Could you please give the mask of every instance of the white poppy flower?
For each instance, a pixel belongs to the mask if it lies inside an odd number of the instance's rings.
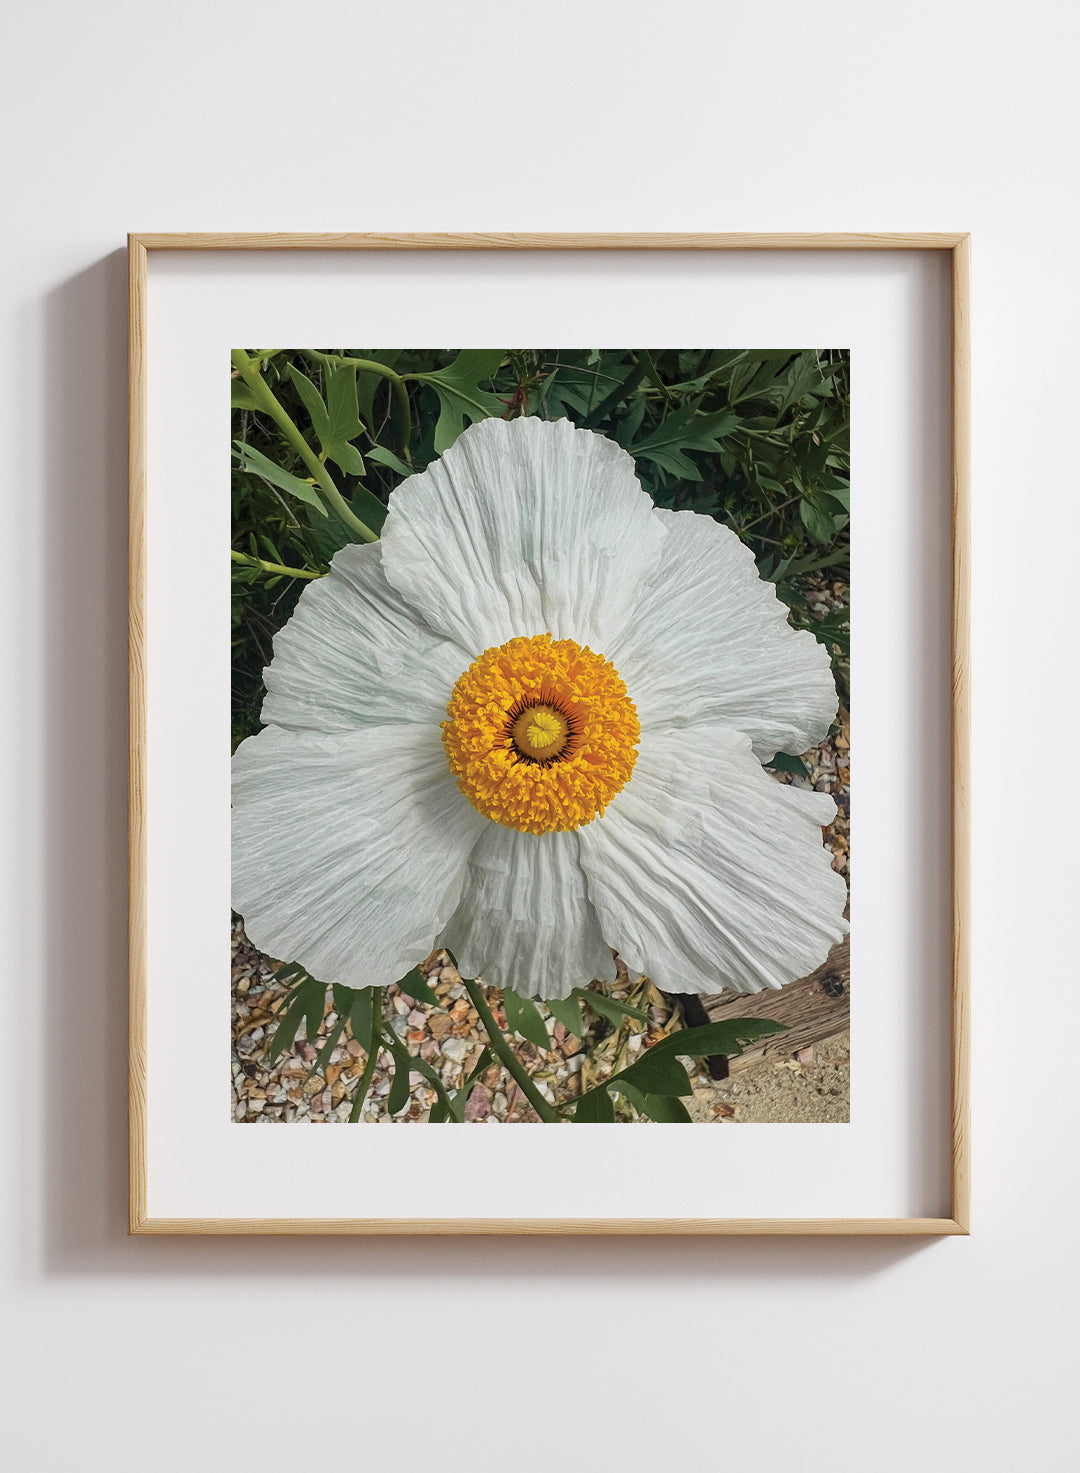
[[[560,422],[527,418],[474,424],[439,460],[395,489],[380,542],[339,551],[328,576],[309,585],[275,643],[260,731],[234,757],[233,902],[257,948],[300,963],[321,980],[361,987],[397,981],[437,944],[451,949],[463,974],[546,999],[615,975],[611,948],[668,992],[776,989],[816,968],[844,933],[845,882],[832,869],[820,830],[836,816],[832,798],[777,783],[760,765],[780,750],[800,754],[825,736],[837,705],[827,654],[811,633],[792,629],[771,585],[760,579],[751,553],[731,531],[700,514],[658,510],[636,480],[632,456],[601,435]]]

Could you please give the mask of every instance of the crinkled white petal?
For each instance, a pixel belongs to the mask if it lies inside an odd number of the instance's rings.
[[[562,420],[550,422],[529,416],[509,422],[490,418],[468,428],[439,460],[395,488],[381,538],[386,576],[428,623],[469,650],[471,658],[514,637],[550,632],[557,638],[572,638],[602,654],[630,617],[640,584],[653,575],[666,531],[636,479],[633,459],[613,441]]]
[[[831,797],[782,785],[764,772],[744,734],[717,727],[697,727],[684,731],[644,733],[633,778],[601,817],[579,831],[582,864],[606,940],[619,951],[629,967],[647,973],[662,990],[712,994],[725,989],[746,993],[778,988],[813,971],[845,932],[846,883],[832,868],[820,829],[836,816]]]
[[[491,822],[470,855],[458,908],[437,943],[453,952],[464,975],[482,975],[485,982],[544,999],[566,997],[577,986],[585,987],[592,979],[614,980],[615,968],[610,949],[605,944],[580,865],[578,835],[574,830],[533,836]]]
[[[233,760],[233,902],[255,947],[278,959],[299,962],[317,979],[359,987],[396,982],[431,950],[434,938],[457,907],[468,854],[488,821],[471,808],[449,774],[438,728],[397,725],[340,733],[291,732],[272,726],[241,744]]]
[[[759,576],[752,553],[731,530],[702,514],[656,510],[654,515],[668,530],[659,568],[648,586],[640,590],[634,616],[606,653],[626,683],[644,729],[714,724],[732,727],[751,736],[756,756],[766,761],[779,751],[800,754],[824,738],[838,706],[828,653],[809,631],[794,631],[773,586]]]
[[[388,582],[383,574],[380,545],[348,545],[335,555],[328,576],[311,583],[301,595],[293,615],[275,637],[273,663],[263,672],[267,691],[262,710],[262,721],[293,729],[339,731],[391,723],[430,722],[437,725],[444,717],[454,684],[471,658],[444,636],[434,633]]]

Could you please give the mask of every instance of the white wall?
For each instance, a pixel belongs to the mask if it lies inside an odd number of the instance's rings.
[[[161,1470],[420,1465],[448,1470],[755,1466],[763,1470],[1054,1469],[1069,1467],[1077,1313],[1075,1065],[1067,1041],[1075,1038],[1076,610],[1076,17],[1066,0],[898,5],[540,0],[535,5],[194,0],[175,6],[42,0],[7,14],[2,375],[0,441],[7,490],[3,654],[20,686],[2,726],[14,850],[4,885],[3,1169],[5,1450],[20,1470]],[[129,1241],[124,1234],[124,233],[133,230],[370,229],[973,230],[975,237],[976,622],[975,1236],[910,1246],[898,1241]]]

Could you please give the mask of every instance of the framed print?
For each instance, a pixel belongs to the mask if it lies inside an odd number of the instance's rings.
[[[969,353],[967,236],[149,235],[130,237],[130,1231],[137,1233],[965,1234],[969,1229],[967,1074],[967,626]]]

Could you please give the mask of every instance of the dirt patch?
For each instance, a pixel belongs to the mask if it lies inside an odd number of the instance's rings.
[[[703,1122],[764,1123],[847,1123],[850,1118],[850,1040],[847,1031],[818,1043],[812,1050],[802,1050],[800,1058],[775,1061],[767,1058],[720,1083],[703,1077],[694,1077],[695,1095],[687,1104],[693,1120]]]

